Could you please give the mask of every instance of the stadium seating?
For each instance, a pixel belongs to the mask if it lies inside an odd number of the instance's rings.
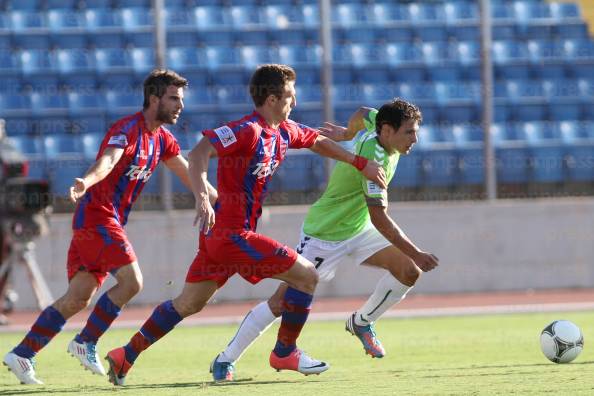
[[[337,122],[344,122],[353,109],[363,104],[378,106],[390,97],[401,96],[420,105],[429,138],[414,152],[400,161],[397,185],[409,187],[479,184],[483,181],[481,128],[477,126],[480,118],[480,52],[477,2],[465,0],[445,0],[441,2],[349,0],[332,5],[334,97]],[[7,83],[0,85],[0,116],[7,119],[10,136],[40,135],[42,144],[18,141],[29,154],[60,156],[65,135],[91,160],[95,145],[82,144],[104,134],[108,122],[138,109],[143,99],[138,87],[155,62],[152,32],[153,15],[150,0],[19,0],[0,11],[0,77]],[[492,2],[495,92],[496,150],[500,180],[505,183],[593,181],[594,174],[583,166],[592,156],[592,136],[585,132],[594,118],[590,109],[594,93],[594,45],[577,4],[539,0],[496,0]],[[244,87],[257,64],[275,62],[293,65],[298,72],[298,106],[292,115],[315,126],[322,121],[320,80],[321,48],[319,44],[320,11],[316,1],[211,0],[196,2],[174,0],[166,2],[167,65],[190,78],[191,87],[186,93],[187,122],[173,129],[186,134],[197,128],[209,127],[249,110],[249,98]],[[315,188],[323,178],[307,167],[316,166],[306,155],[291,156],[292,168],[307,188]],[[62,167],[51,162],[51,174],[58,178]],[[190,145],[188,135],[179,136],[185,147]],[[284,188],[282,175],[274,188]]]

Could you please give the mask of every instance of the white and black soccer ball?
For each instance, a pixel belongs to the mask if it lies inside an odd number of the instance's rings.
[[[544,355],[551,361],[555,363],[568,363],[574,360],[582,351],[584,342],[582,333],[579,327],[567,320],[558,320],[551,323],[543,329],[540,339],[541,349]]]

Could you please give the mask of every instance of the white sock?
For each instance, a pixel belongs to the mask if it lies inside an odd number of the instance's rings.
[[[401,283],[388,272],[378,283],[375,290],[364,305],[355,313],[355,324],[361,326],[365,326],[376,321],[379,317],[391,307],[401,301],[412,287],[407,286]]]
[[[256,339],[272,325],[276,318],[268,305],[267,300],[259,304],[255,307],[246,315],[233,339],[230,342],[224,352],[219,355],[218,361],[235,363]]]

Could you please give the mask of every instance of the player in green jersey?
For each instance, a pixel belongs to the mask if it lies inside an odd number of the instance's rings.
[[[316,265],[321,282],[333,279],[337,267],[346,261],[373,266],[388,271],[378,283],[374,292],[360,309],[353,313],[346,321],[346,330],[360,339],[367,354],[381,359],[386,353],[374,331],[374,322],[392,306],[402,300],[417,281],[422,271],[430,271],[438,265],[438,260],[433,254],[422,251],[411,241],[387,213],[388,203],[386,190],[367,180],[351,166],[339,163],[334,168],[324,195],[309,209],[304,223],[300,243],[295,250]],[[348,128],[342,128],[332,125],[326,130],[329,134],[342,132],[346,136],[352,136],[356,131],[354,150],[356,154],[377,162],[384,167],[388,183],[394,175],[400,155],[409,153],[415,143],[422,118],[419,108],[399,98],[385,104],[378,110],[362,107],[350,118]],[[211,370],[215,381],[232,380],[235,363],[256,338],[266,330],[282,312],[282,301],[287,285],[281,284],[273,296],[255,307],[248,313],[235,336],[224,351],[212,361]]]

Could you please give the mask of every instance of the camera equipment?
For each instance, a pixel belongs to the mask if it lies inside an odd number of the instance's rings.
[[[1,283],[5,286],[11,270],[19,263],[25,266],[40,308],[43,309],[53,301],[50,291],[36,261],[34,252],[35,246],[34,239],[42,234],[47,227],[47,221],[44,215],[44,210],[50,205],[49,184],[43,180],[33,180],[26,178],[28,171],[28,163],[25,157],[5,139],[0,139],[0,231],[2,238],[0,238],[7,247],[8,254],[0,263],[0,279],[5,280]],[[0,290],[0,298],[2,295],[4,290]]]

